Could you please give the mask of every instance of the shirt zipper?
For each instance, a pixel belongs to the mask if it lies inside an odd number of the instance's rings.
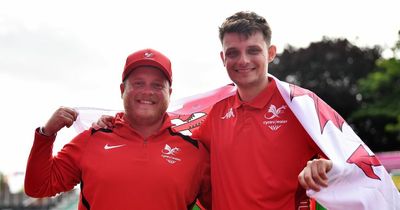
[[[149,155],[148,152],[148,140],[146,137],[143,142],[143,148],[144,152],[143,150],[144,157],[147,161]]]

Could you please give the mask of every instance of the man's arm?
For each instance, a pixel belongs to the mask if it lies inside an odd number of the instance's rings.
[[[198,199],[196,203],[196,205],[199,209],[204,210],[208,210],[212,209],[211,194],[211,178],[210,161],[210,157],[208,151],[207,152],[205,147],[203,143],[199,142],[199,149],[203,152],[204,156],[203,162],[201,163],[202,165],[200,174],[201,178],[200,187],[198,194]]]
[[[73,109],[62,107],[57,110],[54,113],[43,128],[37,128],[35,134],[35,138],[28,161],[27,166],[25,180],[25,191],[27,195],[34,197],[43,197],[52,196],[60,192],[71,190],[76,184],[80,182],[80,174],[77,163],[81,153],[77,142],[78,136],[75,141],[73,141],[65,146],[61,152],[57,156],[53,157],[52,152],[53,144],[55,140],[57,132],[64,127],[69,127],[76,120],[77,114]]]

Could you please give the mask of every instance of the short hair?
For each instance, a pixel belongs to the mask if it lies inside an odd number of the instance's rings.
[[[222,44],[225,33],[238,33],[243,35],[247,38],[255,33],[259,31],[263,34],[265,42],[270,46],[271,38],[271,33],[272,35],[271,29],[265,18],[259,15],[254,12],[240,11],[229,17],[225,20],[219,28],[219,38]]]

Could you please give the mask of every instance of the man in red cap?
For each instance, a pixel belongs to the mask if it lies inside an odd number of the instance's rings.
[[[190,209],[198,197],[205,207],[210,206],[210,196],[208,154],[202,144],[195,140],[174,131],[171,127],[170,117],[166,112],[170,100],[172,79],[171,63],[167,57],[153,49],[143,49],[128,56],[122,76],[122,82],[120,86],[121,96],[124,106],[124,112],[115,115],[113,130],[92,128],[81,133],[65,146],[56,156],[52,157],[52,147],[58,131],[64,127],[70,127],[79,114],[72,108],[62,107],[55,111],[44,127],[36,128],[34,141],[28,161],[25,180],[25,193],[33,197],[46,197],[70,190],[80,183],[81,191],[79,209],[105,209]]]

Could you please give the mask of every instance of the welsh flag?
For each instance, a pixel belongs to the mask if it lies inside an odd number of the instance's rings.
[[[354,210],[362,209],[367,210],[387,209],[392,210],[400,209],[400,196],[390,176],[375,155],[355,133],[340,115],[315,94],[308,90],[279,80],[271,75],[267,75],[275,80],[279,91],[288,106],[320,149],[333,163],[333,168],[328,174],[329,178],[328,187],[323,189],[319,192],[308,190],[307,195],[318,202],[312,202],[312,209],[321,209],[320,204],[328,209],[337,210],[349,209]],[[205,93],[185,98],[176,102],[172,102],[168,111],[176,130],[188,135],[204,121],[213,104],[236,93],[236,87],[230,84]],[[97,121],[102,114],[114,115],[118,111],[92,108],[76,108],[80,113],[74,126],[78,133],[89,128],[93,122]]]
[[[333,162],[333,168],[328,174],[329,179],[328,183],[329,187],[322,189],[319,193],[308,189],[307,194],[316,200],[326,208],[334,210],[347,209],[361,209],[365,210],[386,209],[400,209],[400,196],[390,176],[375,155],[355,133],[352,129],[338,113],[312,92],[294,85],[282,82],[271,76],[277,82],[277,86],[280,92],[287,104],[301,123],[305,129],[324,154]]]

